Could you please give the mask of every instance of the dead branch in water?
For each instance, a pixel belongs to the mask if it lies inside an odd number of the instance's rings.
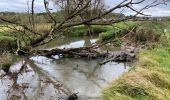
[[[112,54],[111,57],[108,58],[99,64],[101,65],[105,64],[109,62],[133,62],[131,61],[136,60],[136,55],[134,53],[130,53],[125,51],[122,51],[116,54]]]

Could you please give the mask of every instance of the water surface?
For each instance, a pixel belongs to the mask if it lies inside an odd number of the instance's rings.
[[[0,89],[0,97],[4,100],[10,99],[13,100],[65,100],[69,94],[73,93],[77,93],[78,97],[79,95],[79,100],[100,100],[100,96],[102,88],[106,86],[110,82],[115,79],[116,79],[122,75],[123,73],[128,71],[129,67],[125,66],[123,63],[119,63],[111,62],[101,66],[100,67],[99,62],[103,61],[100,59],[94,60],[95,59],[79,58],[60,58],[57,56],[53,56],[53,58],[49,58],[41,56],[35,56],[30,58],[28,62],[26,67],[21,72],[16,75],[11,76],[11,75],[4,76],[2,80],[1,78]],[[41,47],[41,49],[51,49],[55,47],[64,48],[75,48],[79,47],[88,46],[94,44],[96,40],[95,38],[91,39],[87,38],[76,38],[72,39],[63,39],[66,41],[55,41],[47,45]],[[20,69],[24,62],[24,60],[14,62],[10,69],[11,73],[15,73]]]

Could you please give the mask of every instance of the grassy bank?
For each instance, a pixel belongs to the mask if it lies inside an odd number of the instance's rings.
[[[103,100],[152,100],[170,100],[170,61],[169,63],[170,55],[170,44],[169,39],[168,37],[169,33],[163,33],[161,27],[162,27],[161,23],[160,26],[155,24],[149,28],[150,31],[150,29],[154,30],[154,34],[159,34],[160,36],[160,41],[150,47],[146,49],[141,50],[140,54],[139,55],[139,61],[135,63],[129,72],[124,74],[124,75],[117,80],[113,81],[110,85],[103,90],[102,95]],[[165,27],[169,29],[169,25]],[[145,28],[147,27],[149,26],[145,26]]]
[[[70,37],[71,36],[72,37],[87,36],[94,35],[98,35],[103,32],[105,32],[111,29],[109,28],[111,27],[105,26],[91,26],[90,29],[91,33],[89,34],[87,27],[83,25],[78,26],[70,28],[66,33],[65,31],[63,35]]]
[[[170,98],[170,61],[169,63],[170,55],[170,50],[168,46],[167,47],[163,47],[159,46],[161,47],[157,47],[151,50],[142,50],[139,56],[139,60],[129,72],[124,75],[119,79],[110,84],[103,92],[103,100],[116,100],[114,99],[120,100],[126,98],[124,99],[134,100],[132,99],[141,100],[169,100]]]
[[[137,23],[135,22],[130,22],[131,21],[124,23],[125,22],[118,23],[113,25],[113,27],[109,26],[108,25],[107,31],[101,33],[99,36],[100,41],[106,41],[111,39],[115,39],[116,38],[124,35],[128,33],[129,31],[130,30],[135,27],[136,27]]]

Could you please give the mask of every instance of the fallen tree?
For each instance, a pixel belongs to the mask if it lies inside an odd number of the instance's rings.
[[[143,13],[143,10],[162,4],[164,4],[168,1],[164,0],[160,1],[156,0],[154,0],[138,10],[132,6],[140,4],[145,2],[147,0],[141,0],[137,1],[133,0],[124,0],[120,2],[116,5],[108,9],[104,8],[104,3],[99,0],[86,0],[88,1],[76,0],[71,1],[69,0],[65,1],[61,0],[54,0],[56,5],[58,6],[60,11],[64,11],[63,14],[64,18],[65,18],[61,23],[57,23],[55,17],[50,10],[49,6],[49,2],[48,0],[44,0],[44,6],[48,19],[53,21],[51,28],[48,32],[39,33],[36,29],[35,14],[35,0],[31,0],[31,9],[28,9],[28,15],[30,23],[29,24],[17,23],[0,17],[0,21],[6,22],[5,28],[6,27],[12,29],[23,34],[24,34],[25,37],[19,39],[17,43],[18,48],[16,49],[17,54],[41,55],[45,56],[60,55],[64,54],[75,55],[83,57],[97,58],[101,57],[105,57],[109,54],[97,51],[96,48],[101,47],[97,45],[93,46],[80,48],[60,49],[44,50],[34,49],[37,47],[45,44],[55,39],[60,36],[65,31],[72,27],[76,26],[83,25],[90,27],[92,25],[111,25],[111,26],[117,23],[127,20],[132,19],[139,15],[148,16]],[[121,8],[125,8],[130,10],[135,13],[133,16],[126,16],[120,17],[116,19],[107,19],[103,20],[104,17],[112,12]],[[95,12],[97,14],[92,14]],[[24,39],[27,38],[27,40]],[[58,33],[57,35],[55,34]]]
[[[91,6],[91,0],[89,0],[79,7],[78,4],[76,8],[72,8],[74,12],[71,13],[73,14],[67,14],[66,18],[63,22],[59,23],[57,23],[55,18],[48,8],[48,1],[44,0],[44,6],[46,10],[46,13],[50,20],[53,20],[53,24],[51,25],[51,29],[47,32],[43,33],[39,33],[36,29],[36,24],[34,20],[35,15],[34,14],[34,0],[32,0],[31,11],[30,25],[32,26],[29,26],[25,24],[17,23],[0,17],[0,20],[6,23],[6,24],[7,25],[3,26],[21,33],[22,34],[27,38],[27,41],[21,36],[23,38],[17,39],[17,47],[18,47],[16,51],[17,54],[21,55],[25,54],[30,56],[35,55],[50,57],[57,55],[60,57],[80,57],[96,59],[100,58],[105,59],[104,61],[100,63],[102,65],[108,62],[114,61],[117,62],[127,62],[132,61],[136,59],[135,53],[135,49],[131,49],[129,53],[126,49],[118,52],[101,51],[100,52],[100,47],[105,45],[110,42],[107,42],[103,43],[85,47],[75,48],[67,48],[62,49],[56,48],[49,50],[45,50],[37,49],[36,47],[46,44],[53,40],[62,35],[63,32],[71,27],[82,25],[88,26],[91,25],[111,25],[111,26],[115,24],[135,17],[138,15],[144,15],[142,12],[143,10],[148,9],[151,7],[157,6],[157,5],[166,3],[167,1],[158,2],[157,0],[153,1],[152,3],[145,6],[139,10],[138,11],[134,9],[131,5],[136,5],[145,2],[145,0],[141,0],[137,2],[130,0],[129,1],[125,0],[121,2],[118,5],[111,8],[103,12],[101,12],[97,15],[91,15],[90,18],[84,18],[73,23],[71,22],[70,21],[76,18],[85,11],[89,12],[89,6]],[[103,21],[102,18],[113,11],[114,11],[120,8],[126,7],[137,13],[134,16],[121,18],[118,19],[108,20]],[[127,35],[128,34],[135,31],[136,27],[135,27],[131,29],[133,30],[128,31]],[[3,69],[6,72],[8,72],[9,68],[8,66],[7,68]],[[101,20],[100,22],[96,21],[100,19]],[[76,5],[77,3],[74,4]],[[58,33],[57,35],[55,34]],[[25,43],[24,45],[22,44]]]
[[[89,12],[89,9],[93,4],[95,0],[86,0],[84,3],[83,0],[73,0],[74,5],[72,6],[71,7],[71,12],[68,8],[70,7],[69,2],[66,5],[66,11],[68,11],[67,16],[65,16],[65,20],[60,23],[57,23],[55,18],[51,13],[49,8],[48,7],[49,4],[47,0],[44,0],[44,5],[48,18],[54,22],[51,26],[51,28],[48,32],[42,33],[37,32],[34,17],[35,17],[34,12],[34,4],[35,0],[32,0],[31,5],[31,14],[28,14],[31,16],[30,21],[31,26],[25,25],[20,23],[16,23],[8,20],[4,18],[0,18],[0,20],[7,23],[6,27],[7,27],[23,34],[28,38],[29,42],[29,43],[23,39],[19,40],[17,40],[18,49],[16,50],[17,54],[21,54],[36,55],[51,57],[55,55],[64,56],[70,55],[74,56],[92,58],[96,59],[97,58],[105,58],[106,60],[100,63],[101,65],[111,61],[121,62],[125,62],[130,61],[135,59],[135,54],[133,49],[129,51],[124,50],[117,53],[113,53],[108,51],[102,52],[97,48],[101,47],[101,46],[106,44],[106,43],[95,45],[94,45],[87,47],[75,48],[61,49],[57,48],[49,50],[44,50],[36,49],[36,47],[43,45],[57,38],[55,37],[58,37],[54,34],[59,33],[58,36],[63,32],[69,28],[74,26],[83,25],[87,26],[89,28],[90,25],[112,25],[126,20],[131,19],[138,15],[146,15],[142,13],[143,10],[148,9],[151,7],[153,7],[163,3],[163,4],[167,1],[163,0],[162,2],[155,0],[149,4],[148,4],[139,10],[133,8],[133,6],[141,3],[145,2],[145,0],[141,0],[137,1],[133,0],[124,0],[117,5],[109,9],[105,9],[100,11],[101,12],[95,15],[91,15],[90,18],[81,15],[84,14],[85,11],[88,16]],[[134,16],[126,17],[126,16],[122,18],[107,20],[102,20],[103,17],[112,12],[121,8],[128,8],[137,14],[132,15]],[[15,80],[16,80],[19,73],[24,69],[27,64],[27,62],[25,62],[19,71],[15,74],[13,74]],[[68,99],[70,100],[74,100],[78,98],[76,94],[72,93],[73,94],[67,94],[69,95]],[[81,20],[77,20],[79,21],[73,23],[72,20],[76,18],[81,16]],[[62,4],[64,3],[63,0],[55,0]],[[3,69],[8,73],[9,69]],[[23,46],[21,42],[24,41],[25,45]],[[99,2],[96,2],[95,7],[97,6]],[[7,25],[12,23],[12,26]],[[94,8],[97,9],[99,8]],[[101,21],[96,21],[99,20]],[[19,27],[21,28],[16,28]],[[16,81],[14,84],[15,85]]]

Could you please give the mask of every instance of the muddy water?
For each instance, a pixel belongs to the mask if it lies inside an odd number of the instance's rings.
[[[0,100],[66,100],[67,96],[73,93],[77,93],[79,100],[100,100],[101,89],[114,79],[116,79],[124,73],[128,71],[129,67],[126,67],[123,63],[119,63],[111,62],[101,66],[98,63],[102,61],[100,59],[96,60],[92,59],[74,58],[59,58],[57,55],[52,58],[48,58],[41,56],[35,56],[30,58],[29,58],[28,62],[21,72],[18,72],[23,64],[25,60],[15,62],[10,69],[11,74],[3,77],[0,82]],[[91,45],[95,43],[96,39],[82,38],[75,38],[71,39],[65,39],[51,43],[40,48],[49,49],[56,47],[63,48],[67,48],[74,47],[74,48],[86,46]],[[4,74],[1,70],[1,76]]]

